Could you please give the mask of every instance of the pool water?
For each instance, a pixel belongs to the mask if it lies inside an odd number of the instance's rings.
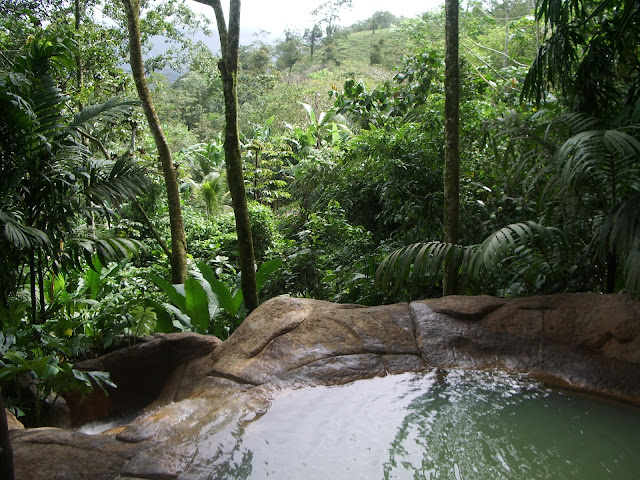
[[[640,409],[629,405],[547,388],[536,382],[503,374],[452,370],[424,375],[404,374],[358,381],[344,386],[314,387],[283,391],[275,397],[265,413],[241,423],[232,431],[219,432],[220,438],[207,438],[207,444],[216,448],[204,455],[205,461],[186,474],[183,478],[214,479],[338,480],[343,479],[456,479],[519,479],[634,480],[640,478]]]

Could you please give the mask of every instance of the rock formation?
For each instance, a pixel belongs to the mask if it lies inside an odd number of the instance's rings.
[[[283,297],[272,299],[253,312],[226,342],[190,334],[169,335],[84,365],[92,369],[99,367],[110,371],[120,388],[107,398],[86,403],[69,402],[74,423],[94,419],[120,410],[147,407],[138,420],[118,430],[95,436],[57,429],[12,430],[17,479],[144,478],[210,478],[213,459],[221,450],[233,450],[232,434],[229,445],[211,444],[213,436],[264,412],[278,389],[321,384],[330,385],[401,372],[418,372],[436,368],[496,369],[528,374],[548,382],[600,393],[640,404],[640,303],[622,295],[575,294],[513,299],[486,297],[451,297],[378,307],[365,307]]]

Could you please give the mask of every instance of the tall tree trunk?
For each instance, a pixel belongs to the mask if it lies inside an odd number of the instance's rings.
[[[41,248],[38,248],[37,270],[38,276],[39,304],[40,302],[40,318],[39,323],[44,323],[44,321],[46,310],[45,294],[44,277],[44,270],[42,256],[43,256],[43,252]]]
[[[0,392],[0,478],[4,480],[14,480],[13,454],[9,434],[3,399],[1,391]]]
[[[445,125],[445,160],[444,205],[444,240],[449,244],[459,244],[459,161],[460,157],[459,136],[459,84],[460,86],[458,52],[459,48],[458,37],[458,20],[459,0],[445,0],[446,23],[445,28]],[[443,295],[451,295],[456,293],[457,287],[457,274],[455,262],[450,260],[445,263],[443,282]]]
[[[122,0],[126,12],[129,36],[130,56],[130,63],[139,98],[142,104],[144,112],[157,148],[159,159],[161,163],[167,192],[171,234],[171,252],[170,259],[172,275],[172,283],[177,284],[184,283],[187,277],[187,248],[180,202],[179,188],[176,171],[168,144],[155,109],[145,75],[141,49],[140,30],[140,0]]]
[[[75,57],[76,57],[76,86],[78,90],[78,94],[81,99],[81,92],[83,84],[83,67],[81,54],[78,49],[78,52]],[[75,0],[74,5],[74,14],[75,20],[74,25],[74,29],[78,34],[81,26],[81,13],[80,0]],[[81,100],[79,103],[79,110],[82,111],[83,109],[83,104]]]
[[[503,67],[505,68],[509,66],[509,27],[509,14],[510,12],[508,8],[505,3],[505,39],[504,46]]]
[[[615,252],[609,252],[606,256],[606,267],[605,288],[605,293],[615,293],[616,280],[617,270],[618,265],[617,258]]]
[[[30,253],[29,262],[30,293],[31,303],[31,321],[32,325],[36,325],[38,320],[37,309],[37,295],[36,280],[37,276],[35,260],[35,249],[32,249]]]
[[[258,307],[259,301],[256,281],[254,252],[242,165],[238,127],[237,79],[240,24],[240,0],[230,0],[229,28],[227,28],[220,0],[195,0],[201,3],[211,6],[215,12],[221,46],[222,57],[218,65],[221,73],[225,103],[225,140],[224,144],[227,178],[231,195],[235,217],[241,275],[241,284],[246,310],[250,312]]]

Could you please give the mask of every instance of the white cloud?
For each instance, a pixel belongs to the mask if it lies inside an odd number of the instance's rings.
[[[241,28],[246,31],[264,30],[276,37],[281,35],[285,29],[292,29],[301,33],[312,24],[311,12],[327,0],[314,0],[310,1],[298,0],[243,0],[241,6]],[[389,11],[395,15],[410,18],[414,17],[443,4],[444,0],[397,0],[391,3],[387,0],[353,0],[353,6],[351,10],[343,9],[340,24],[347,25],[369,18],[376,10]],[[215,16],[211,7],[189,0],[193,10],[204,13],[213,20]],[[228,13],[228,2],[223,1],[223,6]]]

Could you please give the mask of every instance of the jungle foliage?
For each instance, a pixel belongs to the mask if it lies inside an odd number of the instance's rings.
[[[444,12],[428,11],[421,18],[400,20],[381,13],[350,28],[339,28],[333,15],[345,2],[329,2],[304,33],[291,31],[273,46],[260,38],[238,50],[237,100],[240,152],[261,300],[284,294],[363,304],[389,303],[442,295],[444,267],[454,269],[459,293],[515,296],[578,291],[640,293],[640,56],[640,5],[635,0],[543,0],[537,6],[525,1],[465,2],[460,11],[460,228],[458,244],[444,243]],[[219,56],[203,43],[189,41],[152,60],[147,42],[159,32],[178,39],[181,30],[166,19],[181,19],[186,28],[208,28],[179,1],[142,2],[141,37],[152,94],[176,169],[188,251],[188,277],[183,283],[171,284],[169,260],[171,226],[157,150],[135,97],[131,75],[120,67],[126,63],[124,13],[119,2],[79,1],[47,0],[43,9],[26,0],[10,0],[0,23],[0,353],[0,382],[9,407],[35,425],[48,393],[110,382],[102,373],[77,373],[74,361],[135,342],[148,333],[192,330],[227,338],[244,320],[238,244],[225,167],[223,85],[218,68]],[[39,402],[24,402],[16,385],[24,373],[38,379]],[[170,83],[156,71],[168,65],[182,72]],[[94,15],[97,4],[112,21],[104,22]]]

